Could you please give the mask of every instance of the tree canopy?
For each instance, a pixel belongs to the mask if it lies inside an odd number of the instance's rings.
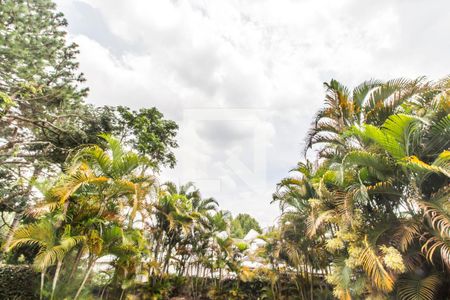
[[[254,230],[259,233],[262,233],[262,231],[258,221],[248,214],[241,214],[243,213],[239,214],[234,218],[233,219],[231,223],[231,233],[233,237],[239,238],[243,238],[250,230]]]

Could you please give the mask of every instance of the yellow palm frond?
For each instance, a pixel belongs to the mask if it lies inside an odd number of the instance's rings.
[[[395,232],[393,236],[393,240],[397,246],[401,251],[405,252],[415,239],[419,237],[421,233],[420,225],[417,220],[411,219],[402,220],[401,224],[397,227]]]
[[[376,252],[372,247],[366,240],[365,243],[365,247],[361,254],[359,258],[361,262],[363,268],[368,275],[371,279],[376,288],[380,290],[385,292],[389,292],[393,290],[394,286],[394,280],[392,276],[387,272],[382,262],[382,258],[378,256]]]
[[[415,171],[419,172],[423,172],[427,173],[431,172],[436,173],[441,173],[447,176],[448,177],[450,177],[450,172],[448,169],[448,163],[444,163],[444,158],[442,158],[439,164],[433,164],[431,165],[424,162],[417,157],[415,156],[409,156],[401,160],[401,163],[405,165],[409,168]],[[445,156],[447,154],[445,153],[441,155]]]

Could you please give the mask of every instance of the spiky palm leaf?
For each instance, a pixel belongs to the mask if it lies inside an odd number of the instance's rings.
[[[435,264],[435,256],[438,252],[440,259],[448,270],[450,270],[450,238],[441,236],[439,233],[435,233],[434,235],[428,238],[422,247],[422,251],[425,255],[428,261]]]
[[[429,154],[436,154],[445,149],[449,149],[450,145],[450,114],[447,115],[438,120],[431,125],[429,129],[428,133],[426,137],[425,152]]]
[[[306,221],[306,234],[310,237],[314,236],[321,226],[325,223],[336,214],[333,210],[328,210],[326,211],[321,211],[317,212],[311,211],[311,212]]]
[[[361,254],[359,258],[363,268],[368,275],[372,280],[373,285],[377,287],[381,291],[389,292],[393,290],[394,286],[394,278],[388,272],[385,268],[381,258],[376,252],[366,239],[365,243],[365,247]]]
[[[25,225],[17,229],[13,237],[13,240],[11,244],[10,249],[26,245],[35,246],[39,249],[39,252],[35,258],[34,265],[37,270],[41,271],[50,266],[55,265],[57,261],[62,261],[66,253],[70,251],[74,247],[85,240],[85,236],[70,236],[66,234],[59,238],[56,234],[54,226],[50,221],[46,220],[39,221],[41,222]]]
[[[397,294],[400,300],[434,300],[439,288],[441,284],[441,281],[438,275],[433,274],[424,278],[404,277],[399,279],[396,284],[397,288]]]
[[[400,223],[395,230],[393,237],[393,241],[396,245],[401,251],[406,252],[409,247],[413,242],[414,240],[419,238],[422,230],[420,222],[417,218],[411,218],[409,219],[400,219],[399,221]]]

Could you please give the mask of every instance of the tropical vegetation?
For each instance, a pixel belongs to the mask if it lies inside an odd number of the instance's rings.
[[[415,80],[400,79],[387,81],[367,81],[351,90],[334,80],[325,84],[326,90],[325,105],[317,114],[309,132],[306,151],[315,151],[317,157],[300,162],[292,171],[292,176],[281,181],[273,198],[280,206],[282,213],[278,229],[284,251],[284,264],[302,273],[301,280],[310,282],[310,292],[299,289],[299,293],[316,298],[323,290],[322,285],[331,285],[335,299],[443,299],[450,294],[448,278],[449,266],[449,226],[450,108],[449,79],[433,83],[421,78]]]
[[[51,0],[0,0],[0,235],[1,239],[0,296],[7,299],[27,299],[31,296],[12,295],[11,279],[22,278],[34,289],[36,299],[168,299],[176,295],[190,299],[447,299],[450,292],[450,78],[430,82],[427,78],[366,81],[351,90],[336,80],[325,83],[325,100],[309,129],[303,158],[275,188],[272,205],[278,205],[281,213],[275,226],[263,229],[251,215],[241,213],[234,217],[213,198],[204,196],[192,181],[182,184],[161,181],[160,169],[175,167],[177,123],[166,118],[157,108],[97,107],[84,102],[88,91],[76,60],[78,47],[66,41],[66,21]]]

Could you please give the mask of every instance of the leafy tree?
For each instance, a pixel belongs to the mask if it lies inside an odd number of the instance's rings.
[[[85,130],[89,130],[80,116],[84,116],[91,107],[82,105],[82,98],[87,94],[87,89],[81,86],[84,81],[83,75],[77,71],[78,64],[75,59],[78,52],[76,44],[67,44],[64,29],[67,23],[61,14],[55,11],[55,4],[47,0],[25,1],[13,1],[6,0],[0,2],[0,93],[1,99],[0,128],[0,172],[3,174],[1,188],[3,211],[17,212],[11,228],[16,228],[26,206],[33,201],[32,184],[43,172],[50,173],[55,172],[55,162],[62,163],[67,155],[69,149],[87,141]],[[4,250],[6,249],[12,236],[12,231],[9,232]]]
[[[174,167],[176,161],[172,149],[178,147],[178,145],[175,139],[178,127],[174,121],[163,119],[163,114],[155,108],[145,109],[141,109],[138,111],[132,111],[126,107],[118,107],[117,110],[119,118],[118,122],[121,129],[118,133],[122,140],[129,142],[137,150],[139,154],[150,157],[155,164],[160,165]]]
[[[109,254],[117,257],[115,261],[117,280],[125,280],[132,276],[130,272],[122,274],[122,270],[134,260],[139,260],[141,254],[146,253],[145,244],[134,224],[138,217],[142,222],[147,216],[143,207],[149,205],[155,181],[153,175],[149,174],[149,166],[145,158],[123,148],[117,139],[103,135],[108,146],[105,150],[97,146],[86,146],[73,155],[65,173],[52,185],[43,192],[46,199],[37,203],[32,212],[37,218],[43,214],[45,218],[35,223],[25,225],[16,230],[12,242],[12,247],[23,245],[37,245],[41,247],[38,255],[34,258],[34,262],[42,273],[42,281],[45,276],[45,271],[56,263],[51,295],[56,295],[58,278],[63,271],[63,281],[67,282],[73,279],[73,274],[83,262],[82,258],[86,255],[86,266],[81,283],[74,297],[79,297],[90,275],[95,262],[101,257]],[[41,252],[45,254],[45,265],[41,265]],[[76,249],[74,261],[68,252]],[[66,242],[68,237],[75,239],[78,243]],[[43,221],[49,216],[55,222]],[[58,250],[66,244],[65,252]],[[67,255],[67,264],[63,264]],[[58,291],[64,293],[63,289]],[[122,215],[126,211],[126,216]]]
[[[231,225],[231,235],[234,237],[238,238],[242,238],[252,229],[260,233],[262,233],[262,231],[259,224],[256,219],[255,219],[251,216],[248,214],[239,214],[232,220]]]
[[[123,107],[94,107],[83,102],[88,90],[84,86],[84,75],[79,72],[76,57],[78,53],[77,45],[67,43],[65,27],[67,23],[62,14],[56,11],[54,2],[47,0],[22,0],[18,1],[2,0],[0,4],[0,172],[1,176],[0,189],[1,200],[0,205],[1,212],[11,212],[15,213],[10,232],[5,238],[4,251],[9,247],[13,231],[17,226],[29,204],[35,202],[37,196],[33,187],[42,174],[58,174],[69,155],[84,144],[97,144],[101,147],[108,147],[98,135],[102,133],[111,133],[121,137],[131,146],[137,149],[140,155],[147,157],[155,168],[163,165],[174,166],[175,159],[171,149],[177,147],[175,139],[177,125],[172,121],[164,119],[162,114],[155,108],[142,110],[135,112]]]

